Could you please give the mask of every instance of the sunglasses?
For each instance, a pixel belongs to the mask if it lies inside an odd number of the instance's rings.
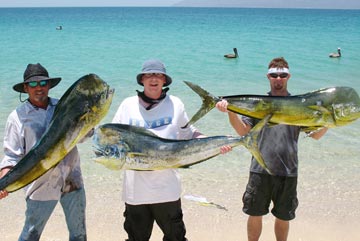
[[[39,85],[41,87],[43,87],[47,85],[48,83],[48,81],[47,80],[43,80],[41,81],[34,81],[28,82],[28,85],[33,88],[37,87]]]
[[[147,73],[142,75],[146,78],[150,78],[152,76],[160,77],[164,75],[161,73]]]
[[[288,77],[289,74],[287,73],[279,73],[281,74],[273,73],[268,74],[271,76],[269,77],[275,78],[279,78],[277,77],[284,78]]]

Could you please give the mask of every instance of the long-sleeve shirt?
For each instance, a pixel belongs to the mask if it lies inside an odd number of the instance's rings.
[[[10,113],[5,128],[3,147],[4,147],[4,157],[0,165],[0,169],[7,167],[14,167],[31,149],[40,139],[48,127],[54,112],[58,100],[50,97],[48,106],[46,110],[34,106],[28,101],[23,103]],[[26,196],[34,200],[59,200],[62,193],[83,187],[83,181],[80,166],[80,158],[76,146],[59,164],[31,183],[24,188]]]

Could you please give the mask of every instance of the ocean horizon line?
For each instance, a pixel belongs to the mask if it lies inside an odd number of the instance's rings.
[[[176,8],[181,9],[179,8],[213,9],[272,9],[287,10],[285,9],[292,10],[334,10],[355,11],[359,11],[360,9],[360,8],[325,8],[307,7],[309,8],[301,7],[252,7],[230,6],[110,6],[112,5],[106,6],[107,5],[103,6],[3,6],[5,7],[0,6],[0,9],[39,9],[39,8],[43,9],[50,8],[48,9],[59,8],[67,8],[65,9],[72,8],[138,8],[136,9],[143,8]]]

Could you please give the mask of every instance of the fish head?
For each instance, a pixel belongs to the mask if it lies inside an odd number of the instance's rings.
[[[85,107],[86,110],[90,115],[98,117],[94,119],[101,120],[107,113],[110,107],[114,93],[114,89],[110,88],[110,86],[96,74],[88,74],[79,79],[79,83],[76,88],[78,94],[82,96],[86,96],[87,103]]]
[[[346,125],[360,118],[360,106],[356,104],[335,104],[333,105],[334,117],[337,127],[338,126]]]
[[[119,132],[114,129],[107,127],[107,126],[112,124],[106,124],[100,126],[95,129],[93,137],[93,149],[96,156],[95,161],[105,166],[110,169],[117,169],[115,170],[121,169],[126,160],[126,156],[128,152],[129,148],[126,143],[122,140],[120,132]]]
[[[339,87],[337,91],[336,98],[332,105],[333,112],[333,116],[336,124],[338,126],[346,125],[360,118],[360,100],[359,96],[356,91],[352,88],[348,87]]]
[[[65,143],[66,149],[71,149],[76,143],[84,138],[106,115],[110,107],[114,92],[107,83],[95,74],[88,74],[77,80],[65,93],[61,98],[58,103],[55,110],[52,121],[51,126],[54,126],[53,134],[63,135],[65,132],[56,130],[68,129],[66,136],[62,139],[73,140],[69,143]]]
[[[94,158],[95,162],[99,163],[103,165],[107,168],[113,170],[121,170],[126,160],[125,158],[126,156],[123,148],[122,148],[118,145],[103,145],[101,146],[97,145],[99,146],[94,146],[94,150],[96,157]]]
[[[82,125],[81,131],[82,132],[78,133],[79,137],[86,136],[86,134],[104,118],[109,110],[113,97],[114,93],[114,89],[110,88],[110,86],[96,74],[88,74],[79,79],[75,88],[74,93],[77,97],[73,99],[77,99],[78,105],[74,104],[71,106],[78,106],[77,111],[81,114],[78,120],[79,125]]]

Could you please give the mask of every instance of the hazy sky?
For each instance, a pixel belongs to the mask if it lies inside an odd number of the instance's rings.
[[[0,0],[0,7],[46,7],[67,6],[170,6],[180,1],[181,0]]]
[[[198,6],[196,7],[203,6],[207,7],[212,6],[223,6],[230,7],[234,6],[241,7],[280,7],[291,8],[295,7],[306,8],[337,8],[360,9],[360,0],[0,0],[0,7],[58,7],[67,6],[71,7],[76,6],[157,6]]]

